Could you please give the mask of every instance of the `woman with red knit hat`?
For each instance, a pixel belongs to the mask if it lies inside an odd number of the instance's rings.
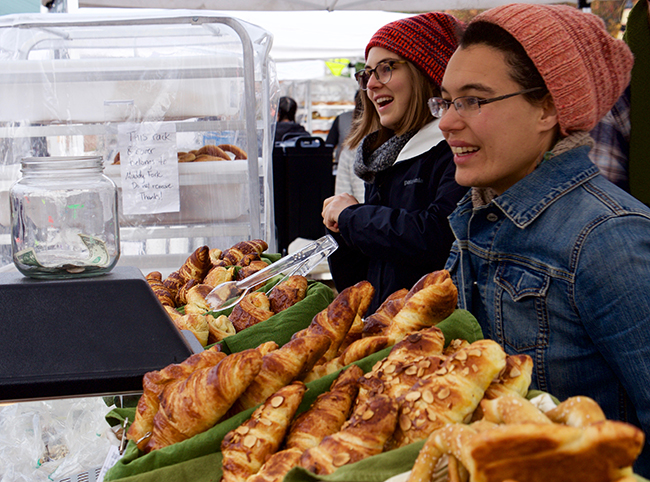
[[[593,141],[587,133],[608,112],[629,83],[633,57],[625,43],[610,36],[600,18],[570,6],[517,4],[493,8],[475,17],[465,30],[459,46],[449,62],[441,84],[442,96],[429,99],[429,106],[453,152],[458,184],[472,188],[449,219],[456,238],[447,266],[459,291],[459,305],[476,315],[485,336],[499,342],[508,354],[528,354],[534,362],[531,388],[543,390],[561,399],[581,395],[596,399],[609,419],[625,420],[644,429],[647,444],[634,467],[638,474],[650,477],[650,305],[650,209],[602,177],[587,155]]]
[[[456,48],[458,21],[452,16],[438,12],[413,16],[390,23],[378,30],[366,46],[366,67],[355,74],[361,90],[363,114],[353,125],[346,144],[356,150],[354,173],[365,181],[365,202],[361,203],[348,193],[325,199],[323,211],[324,224],[337,236],[339,248],[329,259],[333,279],[339,291],[361,280],[369,280],[375,289],[375,296],[367,312],[371,315],[391,293],[403,288],[409,289],[425,274],[442,268],[448,256],[453,237],[447,219],[466,190],[456,183],[451,153],[426,105],[427,98],[440,95],[439,87],[447,62]]]

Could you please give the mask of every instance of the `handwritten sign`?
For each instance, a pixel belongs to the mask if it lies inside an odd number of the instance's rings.
[[[174,124],[158,123],[141,123],[137,124],[120,124],[118,128],[118,143],[120,155],[122,190],[122,209],[124,214],[130,215],[175,212],[180,210],[178,162],[176,150],[176,132]]]

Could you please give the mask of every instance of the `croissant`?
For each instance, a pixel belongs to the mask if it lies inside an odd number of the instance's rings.
[[[303,451],[296,448],[289,448],[275,453],[265,462],[257,473],[250,476],[246,479],[246,482],[282,482],[285,476],[292,468],[297,466]]]
[[[255,240],[241,242],[234,245],[230,248],[223,252],[221,257],[217,262],[213,262],[213,266],[233,266],[238,265],[245,255],[255,253],[261,255],[268,248],[268,244],[262,240],[257,239]]]
[[[269,266],[265,261],[261,260],[256,260],[249,263],[249,264],[243,267],[237,272],[236,279],[239,281],[244,279]],[[264,286],[265,282],[261,282],[250,289],[254,291]],[[252,255],[245,255],[244,259],[240,262],[244,262],[247,257]]]
[[[181,286],[176,295],[175,300],[175,306],[182,306],[187,304],[187,294],[190,289],[195,286],[200,282],[194,279],[190,279],[182,286]]]
[[[188,290],[185,296],[186,300],[184,311],[187,314],[193,313],[204,314],[212,310],[212,309],[206,300],[206,296],[212,291],[212,287],[206,284],[201,283],[193,286]]]
[[[275,314],[270,310],[270,303],[266,294],[262,292],[253,292],[246,295],[235,307],[229,316],[230,320],[238,333],[244,329],[266,320]]]
[[[311,335],[292,340],[281,347],[264,356],[260,372],[236,403],[241,410],[247,409],[256,406],[266,400],[272,393],[308,372],[328,348],[330,344],[329,338],[324,335]]]
[[[357,310],[357,313],[351,325],[338,350],[337,355],[339,355],[353,343],[361,338],[363,334],[364,324],[364,320],[363,318],[366,313],[372,299],[364,297]]]
[[[316,366],[307,374],[303,380],[307,383],[321,378],[335,372],[348,365],[364,358],[379,351],[388,346],[389,342],[388,337],[382,336],[375,336],[360,339],[351,344],[342,354],[326,363]]]
[[[333,473],[338,467],[359,461],[382,452],[386,442],[395,429],[397,421],[398,402],[385,394],[378,394],[371,399],[363,406],[363,410],[355,411],[340,431],[325,437],[318,446],[309,449],[302,454],[299,465],[315,474],[324,475]]]
[[[220,260],[223,254],[222,250],[221,250],[217,248],[214,248],[209,250],[209,257],[211,262],[214,268],[214,264]]]
[[[455,309],[457,302],[457,290],[451,279],[449,272],[445,270],[441,270],[425,275],[414,285],[406,296],[403,308],[396,314],[388,328],[382,334],[388,336],[393,340],[393,344],[399,341],[407,334],[436,324],[448,317]]]
[[[317,314],[306,329],[296,333],[294,337],[304,336],[306,334],[324,334],[330,337],[332,342],[328,350],[317,364],[324,363],[336,357],[340,346],[357,315],[361,316],[365,314],[361,310],[368,305],[374,294],[374,289],[368,281],[362,281],[341,291],[328,307]]]
[[[505,366],[505,353],[498,344],[491,340],[480,340],[473,343],[468,347],[460,350],[446,360],[436,372],[425,376],[400,398],[401,404],[399,423],[389,447],[400,447],[426,438],[432,432],[447,423],[459,423],[470,417],[477,407],[490,383]]]
[[[237,334],[234,327],[226,315],[219,315],[216,319],[211,315],[207,315],[206,317],[208,324],[209,333],[208,340],[208,344],[217,343],[225,338]]]
[[[186,282],[192,279],[198,282],[201,282],[210,269],[211,265],[208,246],[201,246],[192,253],[178,270],[180,276]]]
[[[506,394],[515,393],[523,397],[528,393],[532,377],[533,361],[531,357],[527,355],[511,355],[506,357],[506,365],[503,371],[490,385],[486,391],[485,398],[492,399]]]
[[[307,279],[303,276],[293,275],[286,280],[276,285],[271,291],[268,296],[271,309],[276,314],[292,306],[298,302],[303,300],[306,296],[308,285]]]
[[[320,394],[312,404],[309,409],[298,416],[291,425],[285,444],[287,448],[298,449],[301,453],[317,445],[327,436],[338,432],[350,414],[354,400],[358,392],[359,384],[359,379],[363,374],[363,370],[356,365],[352,365],[340,373],[331,385],[329,391]]]
[[[273,394],[257,409],[253,413],[251,418],[235,429],[226,434],[221,444],[221,450],[223,455],[222,464],[222,482],[242,482],[252,475],[257,473],[267,459],[278,450],[306,391],[306,386],[301,382],[297,381],[283,387]]]
[[[193,333],[203,347],[207,345],[209,334],[209,326],[205,315],[193,313],[189,313],[173,319],[172,320],[179,330],[188,330]]]
[[[195,370],[215,365],[226,357],[225,353],[220,352],[220,346],[215,346],[200,353],[192,355],[182,363],[170,365],[159,371],[149,372],[143,376],[143,393],[138,402],[134,421],[127,432],[127,438],[135,442],[140,450],[144,450],[153,429],[153,419],[159,408],[159,398],[167,384],[186,378]]]
[[[170,295],[174,301],[174,307],[175,303],[176,296],[181,287],[187,282],[180,274],[178,270],[169,274],[162,282],[165,289],[167,289]]]
[[[387,358],[391,361],[399,361],[403,363],[407,363],[415,361],[423,357],[434,355],[442,355],[445,341],[443,332],[437,326],[433,326],[408,335],[399,342],[393,346]]]
[[[160,407],[153,420],[153,433],[145,451],[155,450],[189,438],[210,428],[221,418],[259,372],[262,364],[262,357],[256,348],[229,355],[213,367],[196,370],[186,380],[165,387],[160,399]]]
[[[380,306],[375,313],[367,317],[364,322],[363,331],[363,336],[380,335],[387,330],[396,314],[401,310],[404,305],[404,299],[410,290],[403,288],[390,295]]]
[[[162,281],[162,276],[160,272],[155,271],[150,273],[145,277],[154,294],[163,306],[175,307],[174,297],[168,289],[164,285]]]
[[[213,288],[225,282],[234,280],[234,267],[227,268],[223,266],[215,266],[208,272],[203,281],[203,283]]]

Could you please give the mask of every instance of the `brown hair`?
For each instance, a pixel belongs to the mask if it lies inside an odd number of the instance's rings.
[[[381,125],[378,113],[369,98],[366,91],[360,91],[361,100],[363,105],[362,115],[352,123],[351,131],[345,142],[347,147],[355,149],[367,135],[378,130],[380,134],[375,146],[370,146],[374,149],[394,135],[400,136],[411,130],[420,129],[429,122],[433,120],[427,105],[427,100],[431,97],[440,96],[440,88],[416,67],[408,61],[405,65],[409,68],[410,79],[413,84],[413,94],[409,100],[409,107],[395,131],[386,128]]]

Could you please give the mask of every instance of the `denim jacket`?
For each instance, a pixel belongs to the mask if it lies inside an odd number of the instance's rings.
[[[534,366],[531,388],[546,391],[561,400],[577,395],[589,396],[600,404],[608,418],[622,420],[641,426],[646,435],[646,448],[634,468],[639,475],[650,476],[650,321],[650,209],[606,180],[588,157],[589,146],[581,146],[545,160],[533,172],[485,205],[473,207],[471,191],[464,197],[449,218],[456,239],[446,266],[459,290],[459,306],[476,315],[486,338],[496,340],[508,354],[526,354],[532,357]]]

